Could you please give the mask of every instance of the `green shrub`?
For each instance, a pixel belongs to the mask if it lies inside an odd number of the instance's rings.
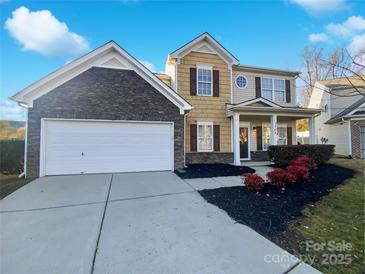
[[[17,173],[22,172],[23,168],[24,152],[24,141],[22,140],[1,140],[0,143],[0,171],[2,172],[13,173]]]
[[[269,146],[268,151],[269,156],[273,160],[276,165],[281,166],[288,166],[290,162],[299,156],[303,155],[307,155],[315,161],[317,165],[327,162],[334,154],[334,145],[315,144],[317,145],[279,145]]]

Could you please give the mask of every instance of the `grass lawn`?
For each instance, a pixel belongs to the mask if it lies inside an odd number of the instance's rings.
[[[19,179],[18,177],[19,176],[14,174],[10,175],[0,174],[0,199],[2,199],[16,190],[21,187],[30,182],[33,179],[27,179],[23,178]]]
[[[365,178],[364,174],[365,164],[364,160],[333,158],[330,163],[355,170],[356,172],[355,176],[349,179],[343,184],[332,190],[332,192],[317,202],[304,208],[302,217],[291,223],[283,236],[286,240],[286,244],[289,250],[297,255],[310,255],[312,259],[315,255],[314,267],[323,272],[332,274],[343,273],[349,274],[356,273],[364,273],[365,265],[364,248],[365,244],[364,239],[364,186]],[[305,241],[312,241],[316,243],[327,243],[331,241],[338,243],[345,242],[351,244],[353,250],[345,251],[329,251],[327,246],[322,250],[307,250]],[[347,261],[341,254],[351,254],[352,263],[347,265],[340,263]],[[330,263],[326,265],[327,254],[332,254],[329,259]]]

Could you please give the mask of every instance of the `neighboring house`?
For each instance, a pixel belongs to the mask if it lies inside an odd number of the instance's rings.
[[[337,154],[359,158],[365,158],[365,97],[358,92],[365,92],[365,82],[362,80],[351,78],[351,82],[357,87],[358,91],[356,91],[346,78],[339,78],[339,79],[320,81],[315,83],[310,100],[309,107],[323,109],[323,112],[315,118],[315,137],[317,143],[321,143],[327,138],[328,144],[332,144],[336,145],[335,149]]]
[[[266,158],[265,152],[270,144],[296,144],[296,119],[309,118],[313,125],[313,117],[321,111],[316,109],[298,108],[295,103],[295,79],[297,72],[254,67],[242,66],[236,58],[206,32],[168,55],[165,73],[154,74],[113,41],[68,64],[20,91],[11,98],[28,109],[26,148],[26,176],[37,176],[65,174],[166,170],[179,169],[190,163],[233,163],[240,166],[241,161]]]

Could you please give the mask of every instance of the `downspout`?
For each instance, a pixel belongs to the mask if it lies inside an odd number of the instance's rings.
[[[348,146],[349,152],[349,157],[351,160],[352,156],[352,137],[351,124],[351,120],[349,120],[348,123],[348,132],[349,142],[348,140],[349,148]],[[344,120],[343,117],[342,119]]]
[[[27,104],[20,102],[18,102],[18,105],[21,107],[26,109],[26,121],[25,125],[24,148],[24,161],[23,159],[24,170],[18,177],[18,178],[27,177],[27,153],[28,139],[27,134],[28,136],[28,115],[29,111],[28,110],[29,108]],[[12,99],[11,97],[10,99]]]
[[[184,116],[184,126],[183,133],[184,131],[183,135],[184,139],[183,146],[184,146],[183,151],[184,155],[183,158],[184,156],[183,161],[184,161],[183,163],[184,167],[188,167],[186,165],[186,117],[187,113],[185,113]]]

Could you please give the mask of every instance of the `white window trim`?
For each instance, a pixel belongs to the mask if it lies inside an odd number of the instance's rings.
[[[243,76],[245,75],[240,74],[236,76],[235,79],[235,84],[237,88],[241,89],[245,89],[247,86],[248,82],[247,77]],[[239,87],[237,84],[237,78],[240,78],[238,77],[243,77],[246,81],[246,83],[244,87]]]
[[[261,96],[266,99],[269,100],[271,100],[270,99],[263,97],[263,79],[270,79],[272,82],[272,100],[270,101],[277,102],[282,102],[280,103],[286,102],[286,98],[285,79],[280,78],[266,77],[261,77]],[[275,95],[275,90],[276,92],[275,85],[275,80],[279,80],[284,81],[284,90],[278,90],[280,91],[284,91],[284,97],[282,101],[280,100],[276,100]]]
[[[268,150],[263,147],[265,147],[264,144],[265,144],[264,139],[264,128],[268,128],[271,129],[271,125],[268,123],[263,123],[262,126],[262,149],[263,151],[267,151]],[[287,129],[288,125],[286,124],[277,124],[277,129],[280,128],[285,128],[286,132],[286,141],[285,145],[289,144],[288,143]],[[270,136],[270,143],[271,143],[272,136]],[[270,133],[271,135],[271,130]],[[270,144],[268,145],[270,146]],[[279,140],[279,137],[278,138]]]
[[[213,122],[211,121],[201,121],[197,122],[197,152],[213,152],[214,150],[214,135]],[[199,126],[207,126],[210,125],[212,130],[211,139],[212,137],[212,146],[211,150],[204,150],[200,149],[199,144]]]
[[[288,143],[287,128],[287,126],[278,126],[277,129],[282,128],[286,129],[284,130],[285,134],[285,143],[284,145],[287,145]],[[277,133],[277,137],[278,135],[277,141],[279,141],[279,139],[284,139],[284,138],[280,138],[279,133],[278,131]]]
[[[213,97],[213,69],[212,65],[204,64],[199,64],[197,65],[196,74],[196,92],[197,96]],[[210,95],[203,94],[199,94],[199,82],[198,73],[199,69],[210,70],[211,76],[211,86]],[[207,82],[202,82],[205,83],[209,83]]]

